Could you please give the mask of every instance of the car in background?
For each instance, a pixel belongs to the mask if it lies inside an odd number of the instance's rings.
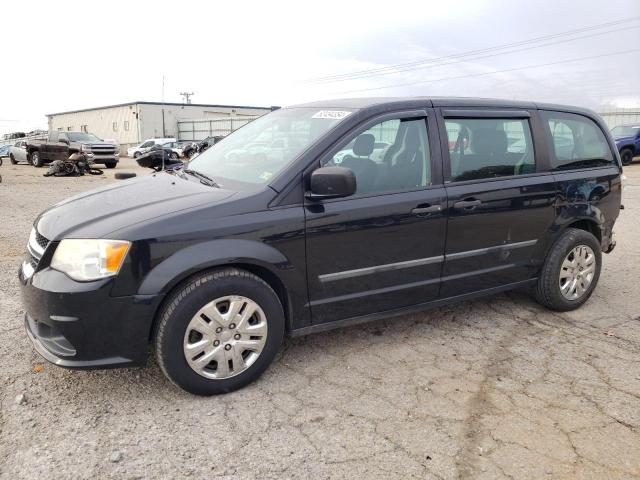
[[[20,140],[9,146],[9,156],[11,163],[15,165],[20,162],[24,162],[29,163],[27,152],[27,142],[23,140]]]
[[[136,147],[132,147],[127,149],[127,155],[130,157],[137,158],[141,155],[149,151],[152,146],[157,145],[162,145],[168,142],[174,142],[177,140],[174,138],[155,138],[151,139],[147,139]]]
[[[35,167],[40,167],[47,163],[50,163],[56,160],[64,160],[68,159],[70,155],[75,153],[92,154],[93,163],[103,164],[108,168],[115,168],[119,160],[119,149],[115,146],[102,140],[93,134],[86,132],[58,131],[51,131],[46,140],[27,140],[27,153],[30,163]]]
[[[2,158],[4,157],[8,157],[9,155],[9,153],[10,145],[4,145],[0,146],[0,167],[2,164]]]
[[[162,144],[162,148],[166,150],[171,150],[170,157],[172,159],[178,159],[183,156],[183,150],[184,142],[179,142],[173,141]]]
[[[621,159],[623,165],[629,165],[633,160],[634,156],[640,155],[640,124],[630,124],[617,126],[611,129],[611,133],[614,138],[616,146],[619,152]]]

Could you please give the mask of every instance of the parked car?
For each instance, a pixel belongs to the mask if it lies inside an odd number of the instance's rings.
[[[241,128],[180,168],[135,178],[78,195],[39,214],[29,238],[27,255],[19,271],[27,333],[37,352],[56,365],[73,368],[99,368],[145,364],[151,342],[160,367],[173,382],[191,393],[206,395],[233,391],[256,379],[270,365],[285,335],[297,336],[393,316],[509,290],[528,287],[540,304],[557,311],[575,310],[591,297],[601,273],[602,256],[615,248],[613,229],[621,207],[621,166],[614,142],[602,119],[591,110],[546,104],[495,100],[420,98],[331,100],[276,110]],[[228,155],[273,133],[298,140],[287,155],[229,159]],[[573,143],[572,154],[553,148],[556,134]],[[379,163],[371,160],[377,141],[391,144]]]
[[[2,166],[3,162],[3,157],[8,157],[9,155],[9,153],[10,145],[4,145],[0,146],[0,166]]]
[[[175,159],[176,160],[183,156],[183,151],[182,149],[183,143],[179,142],[171,141],[173,142],[169,142],[162,144],[162,148],[171,150],[170,157],[171,159]]]
[[[27,151],[28,159],[33,166],[38,167],[56,160],[67,160],[72,153],[92,153],[93,162],[99,164],[103,164],[108,168],[115,168],[119,160],[119,149],[115,145],[105,142],[93,134],[84,132],[55,131],[49,133],[49,139],[44,141],[33,140],[27,141]]]
[[[202,152],[206,150],[210,147],[221,141],[221,140],[225,138],[224,136],[211,136],[207,137],[198,143],[198,152]]]
[[[12,164],[16,164],[20,162],[24,162],[28,163],[27,146],[27,142],[23,140],[16,142],[10,146],[9,151],[9,157]]]
[[[177,140],[174,138],[156,138],[152,139],[148,139],[143,142],[139,145],[135,147],[127,148],[127,155],[130,157],[137,158],[141,155],[147,152],[152,147],[155,145],[162,145],[168,142],[174,142]]]
[[[623,125],[614,127],[611,131],[620,155],[621,159],[623,165],[629,165],[635,156],[640,155],[640,125],[634,124],[629,125]]]
[[[163,145],[154,145],[145,153],[136,158],[136,162],[141,166],[147,168],[151,168],[157,171],[160,171],[169,166],[181,165],[182,163],[179,159],[179,157],[174,150]]]

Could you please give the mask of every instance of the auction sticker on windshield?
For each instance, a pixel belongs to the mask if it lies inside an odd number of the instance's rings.
[[[321,110],[312,116],[312,118],[317,119],[328,119],[339,120],[343,119],[352,112],[346,111],[325,110]]]

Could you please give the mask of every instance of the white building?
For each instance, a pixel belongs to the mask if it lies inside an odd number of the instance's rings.
[[[276,107],[260,107],[224,105],[167,103],[138,101],[129,103],[50,114],[47,114],[49,131],[84,131],[92,133],[103,139],[115,139],[121,146],[121,151],[139,144],[146,139],[174,137],[178,139],[178,121],[184,120],[256,117],[269,112]]]

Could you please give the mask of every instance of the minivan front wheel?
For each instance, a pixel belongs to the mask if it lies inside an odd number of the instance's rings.
[[[227,268],[198,275],[174,293],[161,311],[155,335],[155,349],[158,362],[165,375],[175,384],[189,392],[200,395],[209,395],[229,392],[240,388],[257,379],[273,360],[282,342],[284,331],[284,313],[278,297],[268,284],[250,272],[234,268]]]
[[[535,291],[536,299],[545,306],[553,310],[564,311],[576,309],[586,302],[593,292],[597,284],[600,273],[602,256],[599,243],[595,236],[589,232],[569,227],[556,242],[549,253],[540,274]]]

